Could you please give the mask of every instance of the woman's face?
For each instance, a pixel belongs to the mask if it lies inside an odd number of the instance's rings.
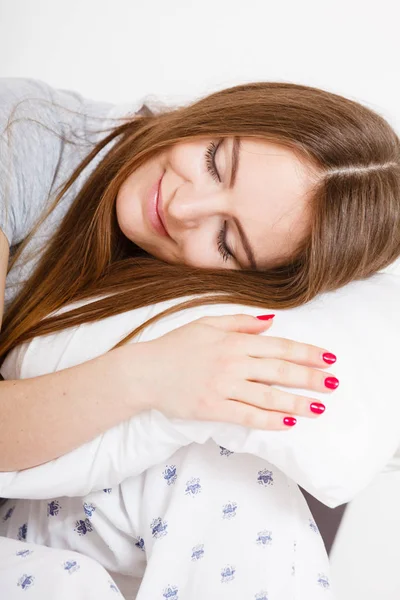
[[[307,197],[313,171],[307,169],[291,151],[282,146],[252,138],[241,138],[236,150],[233,137],[220,140],[205,139],[177,144],[143,165],[128,177],[119,190],[116,203],[117,219],[122,232],[136,244],[150,254],[168,263],[189,265],[202,268],[251,269],[250,251],[253,256],[257,270],[276,265],[291,254],[307,232],[310,224]],[[156,230],[149,219],[148,208],[150,193],[161,177],[161,204],[168,235]],[[237,162],[235,183],[230,187],[233,162]],[[206,159],[207,149],[211,152],[208,163],[211,170],[215,165],[215,173],[208,172]],[[239,232],[241,227],[250,246],[247,250]],[[220,251],[225,241],[229,251]],[[214,160],[212,154],[215,148]]]

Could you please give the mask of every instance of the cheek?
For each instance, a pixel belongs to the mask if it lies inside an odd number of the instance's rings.
[[[131,239],[135,233],[135,223],[137,223],[138,215],[138,204],[137,199],[135,200],[133,187],[131,177],[123,183],[118,192],[116,200],[116,216],[119,227],[124,234]]]
[[[216,244],[213,241],[211,235],[203,230],[197,230],[196,232],[192,231],[187,231],[187,238],[183,247],[183,254],[181,257],[182,262],[194,267],[205,268],[217,268],[221,266],[218,260],[218,252]]]

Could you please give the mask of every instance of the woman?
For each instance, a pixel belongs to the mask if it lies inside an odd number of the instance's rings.
[[[188,293],[219,292],[206,303],[223,301],[261,306],[292,307],[308,301],[317,294],[370,275],[388,265],[399,255],[399,147],[398,138],[382,118],[354,102],[302,85],[259,83],[234,87],[212,95],[190,106],[129,120],[100,142],[81,164],[47,210],[61,208],[69,188],[88,164],[110,141],[115,143],[81,188],[42,254],[36,270],[18,293],[8,296],[0,346],[2,359],[16,345],[35,336]],[[125,399],[134,387],[131,374],[121,367],[122,347],[99,360],[82,365],[73,373],[23,382],[2,382],[4,403],[11,407],[2,440],[3,470],[22,469],[55,458],[142,409],[126,405]],[[229,420],[260,428],[281,429],[296,423],[289,415],[312,416],[309,399],[272,391],[268,405],[261,397],[262,386],[254,382],[241,391],[239,402],[219,402],[207,412],[202,407],[200,391],[186,408],[185,382],[181,379],[170,399],[182,398],[180,406],[164,404],[165,413],[186,418]],[[263,387],[270,382],[325,391],[325,377],[316,369],[335,362],[328,349],[312,348],[312,356],[279,353],[275,339],[265,338],[266,354]],[[85,394],[85,405],[93,417],[90,402],[110,399],[109,373],[122,372],[115,395],[122,406],[112,405],[112,415],[103,407],[91,420],[90,431],[80,425],[60,436],[66,416],[57,404],[60,430],[50,444],[36,443],[49,433],[48,418],[57,393],[66,390],[78,406],[83,383],[108,365],[109,370]],[[39,410],[23,415],[35,438],[21,444],[23,423],[17,427],[18,399],[23,403],[25,393],[34,407],[36,394],[43,398]],[[79,310],[40,322],[45,316],[69,302],[112,292],[114,298],[95,302]],[[151,219],[144,224],[146,201],[152,198],[161,180],[160,210],[165,221],[166,231],[157,221],[151,230]],[[37,227],[23,241],[11,260],[9,276],[35,234]],[[211,366],[190,364],[190,357],[181,372],[194,374],[193,367],[207,379]],[[286,379],[282,374],[282,363],[285,359],[301,365]],[[265,203],[263,189],[274,190],[267,198],[267,211],[262,219],[258,208]],[[229,251],[224,247],[228,218],[232,219]],[[231,177],[240,156],[236,185],[229,187]],[[251,322],[240,331],[260,332]],[[241,222],[249,240],[246,244],[239,234]],[[210,330],[208,339],[210,346],[216,340]],[[204,298],[184,306],[205,303]],[[176,336],[177,347],[186,341]],[[211,175],[203,168],[204,157]],[[324,406],[313,407],[320,415]],[[218,244],[210,245],[217,233]],[[75,384],[71,375],[81,377]]]

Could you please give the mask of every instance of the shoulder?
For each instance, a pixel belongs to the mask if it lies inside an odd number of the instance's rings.
[[[122,123],[118,119],[131,118],[143,105],[143,99],[136,99],[128,103],[119,104],[91,99],[74,90],[58,89],[41,80],[28,78],[0,78],[0,227],[6,236],[11,247],[18,244],[28,235],[43,212],[53,191],[70,176],[79,163],[99,140],[109,133],[109,129]]]
[[[25,78],[0,78],[0,227],[6,235],[10,246],[20,243],[29,233],[45,207],[57,175],[69,171],[78,154],[72,147],[67,149],[68,141],[76,142],[80,147],[80,155],[90,150],[88,143],[92,142],[91,130],[96,131],[112,107],[112,103],[92,101],[76,91],[57,89],[40,80]]]

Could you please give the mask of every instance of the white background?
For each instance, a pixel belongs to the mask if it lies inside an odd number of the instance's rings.
[[[398,0],[336,0],[277,1],[247,0],[142,0],[0,0],[0,76],[39,78],[56,87],[75,90],[93,99],[125,103],[142,97],[177,104],[238,83],[262,80],[284,81],[320,87],[363,103],[382,114],[399,132],[400,113],[399,59],[400,55]],[[378,479],[349,506],[332,553],[333,578],[338,600],[400,600],[400,554],[398,547],[400,536],[400,474],[391,474]]]

